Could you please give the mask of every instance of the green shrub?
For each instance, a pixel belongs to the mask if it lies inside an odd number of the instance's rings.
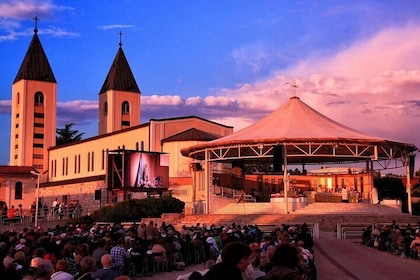
[[[412,215],[419,216],[420,216],[420,203],[413,203],[412,206]]]
[[[163,196],[159,198],[150,197],[145,199],[133,199],[128,201],[116,203],[112,205],[103,207],[91,214],[92,219],[96,221],[105,221],[117,223],[124,222],[138,222],[142,219],[148,217],[161,217],[162,213],[182,213],[184,209],[185,203],[175,198],[168,196]]]
[[[415,197],[420,197],[420,184],[417,184],[413,186],[412,192],[412,196]]]
[[[379,200],[388,199],[402,199],[405,195],[406,192],[405,187],[400,178],[391,177],[385,176],[387,177],[375,178],[374,181],[374,185],[377,189],[379,198]]]

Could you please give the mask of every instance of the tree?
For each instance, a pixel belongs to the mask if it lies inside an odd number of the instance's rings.
[[[71,124],[66,124],[64,128],[58,129],[56,129],[56,144],[57,146],[76,142],[81,140],[84,133],[81,133],[77,130],[72,130],[72,125],[73,127],[74,123],[69,123]]]
[[[374,180],[374,185],[377,189],[379,197],[379,200],[388,199],[403,199],[405,195],[406,191],[405,187],[401,179],[393,176],[384,176],[386,177],[376,178]]]

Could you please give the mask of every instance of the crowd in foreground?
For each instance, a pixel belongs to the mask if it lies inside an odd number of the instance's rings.
[[[382,225],[378,224],[366,228],[363,233],[362,238],[362,244],[372,247],[374,247],[381,251],[389,252],[395,255],[398,255],[404,258],[420,259],[420,222],[416,225],[407,224],[405,225],[398,225],[394,219],[391,224]]]
[[[83,225],[71,225],[45,229],[30,229],[26,228],[19,232],[7,231],[0,235],[0,271],[1,279],[26,280],[60,280],[127,279],[138,276],[145,276],[175,270],[182,270],[187,266],[205,262],[205,270],[179,276],[177,280],[188,279],[226,279],[235,280],[278,279],[316,279],[316,269],[312,252],[313,241],[307,225],[283,225],[269,232],[262,232],[256,225],[244,226],[233,224],[227,226],[201,225],[184,226],[178,231],[174,226],[163,223],[159,226],[151,221],[149,224],[134,224],[126,228],[121,225],[94,225],[90,227]]]

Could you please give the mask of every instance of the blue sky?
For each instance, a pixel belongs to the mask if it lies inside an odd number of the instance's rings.
[[[152,118],[160,118],[196,115],[240,129],[254,122],[277,108],[294,95],[323,114],[345,125],[373,135],[411,143],[419,146],[420,108],[420,2],[411,0],[385,1],[266,1],[262,0],[232,1],[152,1],[129,0],[53,1],[0,1],[0,120],[2,131],[6,131],[0,141],[0,164],[9,164],[9,143],[11,86],[33,35],[34,24],[33,17],[39,16],[38,33],[58,83],[58,127],[71,122],[87,137],[97,135],[97,106],[98,94],[117,51],[121,30],[123,48],[142,93],[142,123]],[[299,88],[290,87],[294,82]]]

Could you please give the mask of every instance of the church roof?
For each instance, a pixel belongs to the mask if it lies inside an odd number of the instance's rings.
[[[121,46],[120,46],[116,56],[108,73],[108,74],[100,91],[100,94],[105,92],[109,90],[116,90],[140,93],[138,86],[135,79]]]
[[[195,128],[190,128],[192,129],[189,129],[174,135],[161,140],[162,143],[168,142],[183,141],[211,141],[216,139],[220,137],[217,136],[209,133]]]
[[[56,83],[56,80],[40,41],[38,35],[35,33],[22,63],[19,70],[13,83],[15,83],[23,79],[28,80],[42,81]]]
[[[37,172],[33,167],[29,166],[12,166],[0,165],[0,175],[27,175],[31,174],[31,170],[33,172]]]

